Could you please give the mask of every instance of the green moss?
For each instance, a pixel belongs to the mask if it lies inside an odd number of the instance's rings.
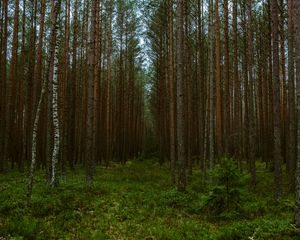
[[[160,166],[154,161],[138,161],[131,162],[125,166],[116,164],[108,168],[98,167],[93,187],[87,187],[84,180],[84,171],[79,169],[77,173],[68,172],[66,180],[61,182],[58,188],[49,187],[45,181],[43,172],[37,172],[31,202],[25,198],[26,182],[26,174],[13,172],[0,176],[0,236],[9,239],[172,239],[248,239],[255,234],[255,239],[298,239],[291,224],[294,201],[292,196],[287,194],[279,204],[273,200],[272,185],[272,175],[262,167],[258,173],[258,186],[254,189],[245,184],[232,183],[231,188],[241,190],[243,198],[238,201],[240,205],[223,212],[217,218],[213,217],[213,211],[205,211],[204,207],[210,198],[209,192],[223,185],[216,180],[212,183],[204,182],[202,175],[195,172],[192,182],[185,193],[178,193],[170,182],[169,170],[168,166]]]

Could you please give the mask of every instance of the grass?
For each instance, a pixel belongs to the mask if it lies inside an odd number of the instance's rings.
[[[167,166],[160,166],[153,160],[130,162],[126,165],[114,165],[108,168],[98,167],[93,187],[87,187],[84,181],[84,172],[80,170],[76,173],[68,172],[66,180],[61,182],[57,189],[48,187],[41,171],[37,173],[32,198],[29,202],[25,196],[26,174],[13,172],[0,176],[0,239],[149,239],[221,239],[300,239],[296,234],[291,222],[294,205],[293,197],[286,193],[282,201],[278,203],[273,200],[272,185],[273,178],[271,173],[262,169],[258,174],[258,185],[255,190],[244,186],[245,193],[239,210],[226,211],[216,216],[208,209],[204,207],[209,195],[210,188],[200,183],[201,175],[195,171],[195,175],[186,193],[178,193],[175,188],[171,185]]]

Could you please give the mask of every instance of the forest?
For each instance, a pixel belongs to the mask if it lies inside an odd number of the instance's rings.
[[[250,239],[300,239],[300,0],[50,0],[0,0],[0,240],[13,239],[175,239],[217,239],[221,240]]]

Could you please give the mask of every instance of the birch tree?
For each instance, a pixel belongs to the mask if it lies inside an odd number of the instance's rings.
[[[49,80],[45,78],[43,82],[38,104],[37,109],[35,114],[35,118],[33,127],[32,138],[31,163],[26,196],[31,198],[32,188],[33,188],[34,172],[36,163],[37,147],[37,135],[38,127],[42,105],[43,100],[47,89],[47,82],[49,81],[53,81],[53,90],[54,94],[53,99],[53,107],[54,111],[53,116],[53,122],[56,129],[55,132],[55,141],[54,150],[52,156],[52,169],[51,184],[56,184],[56,165],[58,156],[59,146],[59,136],[58,107],[57,103],[58,101],[57,97],[58,87],[57,69],[58,55],[57,32],[58,28],[58,20],[61,4],[60,0],[56,1],[52,0],[51,4],[52,8],[51,25],[51,38],[50,57],[49,72],[54,72],[54,76],[51,74],[49,74]]]

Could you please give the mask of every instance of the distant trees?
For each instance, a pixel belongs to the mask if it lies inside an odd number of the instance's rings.
[[[6,171],[17,166],[21,170],[29,166],[30,172],[27,192],[29,197],[32,190],[35,168],[44,168],[50,184],[57,185],[60,175],[64,176],[68,166],[73,169],[80,164],[85,165],[87,181],[91,184],[96,165],[102,162],[108,165],[113,160],[125,163],[128,159],[141,155],[144,148],[144,108],[144,85],[147,77],[143,65],[143,58],[139,38],[141,28],[137,8],[139,3],[132,1],[93,1],[89,0],[37,1],[16,0],[12,2],[1,0],[0,5],[0,150],[0,172]]]
[[[185,1],[183,27],[183,47],[178,37],[181,22],[177,15],[172,17],[172,10],[178,10],[183,2],[161,1],[148,6],[151,14],[148,20],[148,37],[151,49],[150,56],[153,68],[152,109],[157,136],[160,162],[170,159],[171,169],[176,169],[175,172],[181,171],[179,151],[181,137],[176,132],[174,141],[171,130],[180,126],[181,104],[184,111],[184,152],[186,161],[183,166],[185,170],[199,163],[204,175],[207,168],[212,168],[224,156],[234,156],[241,170],[246,169],[252,175],[252,185],[256,185],[256,167],[259,157],[274,174],[275,197],[279,200],[282,193],[281,177],[283,164],[286,164],[287,170],[291,173],[295,170],[296,144],[295,76],[293,54],[295,43],[293,31],[293,0],[288,1],[288,8],[284,7],[284,2],[275,0],[258,3],[252,0],[234,1],[230,4],[225,0],[221,2],[213,1]],[[180,59],[182,47],[184,61],[183,94],[179,93],[181,86]],[[176,162],[172,152],[174,148],[177,149]],[[172,48],[172,36],[178,36]],[[172,90],[172,77],[177,82]],[[177,117],[174,123],[172,119],[174,113]],[[292,173],[289,181],[294,182]],[[173,170],[171,179],[175,179]],[[171,67],[174,60],[175,69]],[[174,104],[177,108],[173,114]],[[181,102],[181,95],[185,99]],[[177,97],[173,98],[174,91]]]
[[[157,153],[161,165],[170,160],[171,179],[182,192],[190,180],[196,165],[200,167],[204,179],[208,169],[212,169],[224,156],[233,157],[241,170],[246,170],[252,175],[252,185],[256,185],[256,168],[259,158],[274,174],[275,197],[279,200],[282,193],[282,169],[285,164],[290,177],[291,191],[295,186],[295,180],[297,152],[297,112],[298,104],[296,94],[298,87],[297,51],[298,45],[297,0],[288,0],[286,8],[284,0],[274,0],[258,2],[253,0],[215,1],[168,0],[164,1],[108,1],[98,0],[53,1],[0,0],[0,154],[0,172],[17,167],[21,169],[30,168],[28,192],[32,189],[34,168],[45,168],[48,182],[55,186],[60,175],[64,176],[68,168],[73,169],[80,165],[85,166],[87,183],[91,183],[97,165],[117,161],[124,164],[130,159],[146,153],[148,148]],[[154,147],[146,145],[148,139],[155,139]]]

